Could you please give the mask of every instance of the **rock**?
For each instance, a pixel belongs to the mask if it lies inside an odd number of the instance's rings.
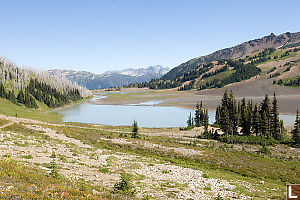
[[[264,181],[260,181],[259,184],[264,184]]]
[[[94,189],[92,191],[93,196],[94,195],[99,195],[102,194]]]
[[[8,191],[9,190],[11,190],[15,187],[13,186],[9,186],[5,189]]]

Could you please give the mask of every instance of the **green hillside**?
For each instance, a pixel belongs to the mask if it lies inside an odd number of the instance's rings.
[[[49,108],[44,104],[40,102],[37,103],[39,108],[40,109],[36,109],[28,108],[23,105],[17,105],[13,103],[6,99],[0,98],[0,114],[2,114],[10,116],[34,119],[36,120],[40,120],[52,122],[57,122],[61,121],[61,116],[57,113],[53,112],[52,113],[50,108]]]

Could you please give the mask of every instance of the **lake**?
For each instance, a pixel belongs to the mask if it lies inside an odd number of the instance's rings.
[[[98,99],[105,98],[104,93],[100,93],[102,94],[95,95],[91,102],[86,102],[67,107],[58,111],[62,116],[64,122],[76,122],[98,124],[119,126],[120,125],[130,125],[133,123],[133,119],[137,121],[140,127],[155,127],[159,128],[166,127],[182,127],[186,126],[186,122],[188,117],[190,113],[194,114],[194,110],[175,107],[153,106],[162,102],[158,101],[154,101],[144,102],[139,104],[123,105],[101,105],[93,103]],[[293,124],[295,120],[295,116],[287,115],[280,115],[280,118],[284,120],[284,125],[288,125]],[[214,123],[215,119],[215,111],[208,111],[209,119],[209,123]]]

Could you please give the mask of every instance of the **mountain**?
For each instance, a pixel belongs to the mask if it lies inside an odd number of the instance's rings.
[[[6,99],[19,106],[24,105],[29,108],[33,108],[37,109],[40,105],[44,104],[50,108],[59,107],[81,99],[90,95],[91,93],[85,88],[73,83],[66,78],[56,77],[50,77],[47,72],[40,72],[27,68],[22,68],[5,58],[0,57],[0,98]]]
[[[118,87],[132,83],[139,83],[148,81],[159,78],[168,72],[170,68],[165,68],[159,65],[154,65],[156,66],[151,66],[147,68],[142,68],[136,69],[130,68],[118,71],[109,71],[102,74],[95,74],[90,72],[84,71],[64,70],[56,69],[52,70],[48,70],[49,75],[62,76],[67,78],[73,82],[92,90],[97,89],[114,87]]]
[[[241,57],[249,55],[254,52],[268,48],[281,48],[285,46],[300,42],[300,32],[294,33],[287,32],[277,36],[272,33],[270,35],[257,39],[248,41],[233,47],[229,48],[222,49],[208,55],[195,58],[183,63],[176,67],[171,70],[162,77],[162,79],[166,79],[171,80],[175,79],[187,72],[189,72],[202,65],[203,64],[218,60],[224,60],[241,58]]]

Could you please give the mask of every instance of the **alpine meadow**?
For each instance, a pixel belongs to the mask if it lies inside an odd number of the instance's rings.
[[[165,200],[300,199],[300,61],[299,2],[295,0],[282,1],[234,1],[194,1],[139,1],[135,0],[121,1],[38,1],[31,0],[24,2],[1,1],[0,23],[1,27],[0,47],[0,199],[48,199],[151,200]]]

